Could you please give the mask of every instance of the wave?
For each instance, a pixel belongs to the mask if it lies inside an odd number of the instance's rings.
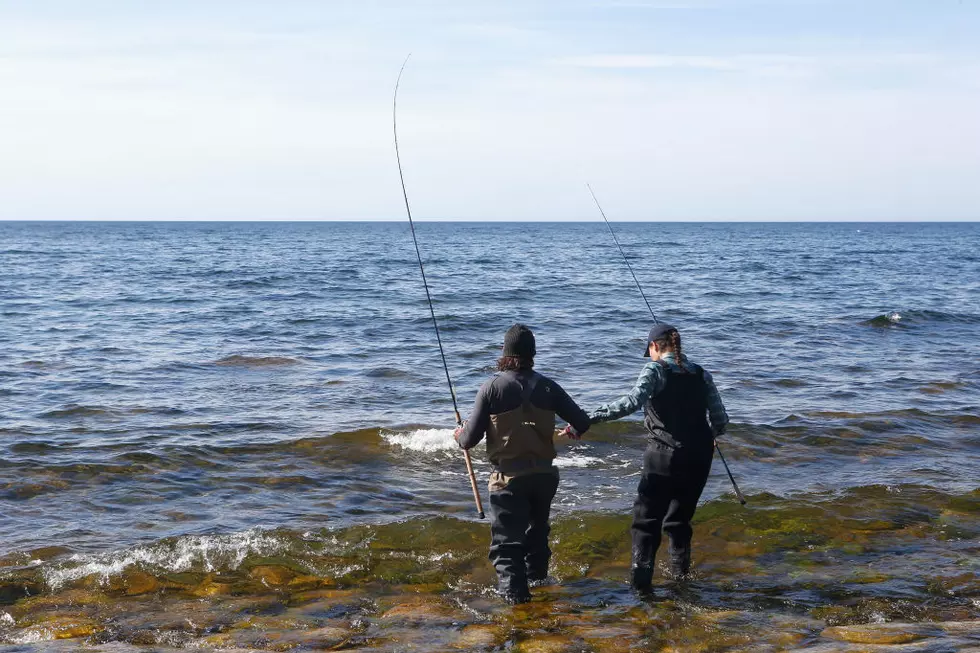
[[[55,591],[76,580],[94,576],[103,584],[132,566],[157,572],[174,573],[189,571],[235,571],[249,555],[269,556],[284,552],[285,547],[282,540],[273,535],[256,529],[242,533],[223,535],[188,536],[146,546],[140,546],[118,553],[95,555],[74,554],[57,566],[42,568],[42,577],[49,590]]]
[[[980,414],[967,411],[925,411],[918,408],[875,412],[815,411],[789,415],[770,424],[731,424],[726,453],[731,449],[731,456],[775,462],[786,465],[814,462],[829,463],[835,456],[851,462],[856,456],[863,462],[906,456],[911,463],[917,460],[924,465],[936,464],[934,456],[950,456],[962,451],[972,456],[978,442],[972,432],[975,425],[980,424]],[[922,450],[927,450],[931,463],[926,462]]]
[[[793,378],[782,378],[772,381],[772,384],[778,387],[793,388],[804,387],[808,385],[807,381],[803,379]]]
[[[368,427],[303,438],[279,438],[271,441],[212,444],[205,441],[185,440],[180,444],[162,444],[156,451],[166,453],[205,451],[230,455],[281,452],[301,450],[361,447],[374,450],[381,443],[419,452],[431,452],[455,449],[457,445],[452,437],[453,429],[426,425],[386,426]],[[924,426],[972,425],[980,423],[980,406],[965,406],[957,410],[929,410],[913,408],[878,411],[801,411],[767,423],[731,422],[730,427],[744,433],[759,429],[789,427],[806,427],[815,433],[849,423],[884,433]],[[201,421],[185,422],[180,420],[159,427],[166,431],[178,432],[182,435],[197,432],[206,435],[220,434],[224,436],[265,431],[288,432],[289,424],[285,422],[257,421]],[[634,418],[595,424],[589,431],[586,441],[598,444],[641,444],[647,435],[642,422]],[[190,413],[177,408],[165,406],[141,406],[125,408],[69,405],[62,408],[44,413],[44,417],[62,417],[132,413],[179,418]],[[918,383],[924,391],[946,391],[971,387],[972,383],[960,381],[925,381]],[[793,388],[803,383],[793,379],[775,379],[764,383]],[[126,441],[109,446],[91,445],[91,451],[131,446]],[[10,444],[19,447],[34,447],[34,442]]]
[[[99,406],[88,406],[76,404],[69,404],[59,408],[41,413],[40,417],[45,418],[56,419],[76,417],[95,416],[107,415],[111,412],[109,409]]]
[[[41,413],[40,418],[59,419],[82,417],[137,415],[154,415],[170,417],[184,415],[188,412],[178,408],[167,406],[134,406],[124,407],[92,406],[76,404],[67,404],[61,407]],[[117,391],[128,387],[116,384],[102,383],[91,383],[89,384],[77,384],[75,387],[86,390],[104,390]]]
[[[889,313],[880,315],[865,321],[862,324],[875,327],[888,327],[897,326],[901,324],[904,317],[901,313],[894,311]]]
[[[381,379],[407,378],[411,377],[411,373],[406,371],[391,367],[377,367],[366,370],[363,375],[369,378],[383,378]]]
[[[270,356],[262,357],[239,355],[230,355],[215,361],[213,364],[217,366],[236,367],[261,367],[288,366],[301,364],[301,361],[290,357]]]
[[[980,324],[980,315],[969,313],[953,313],[930,310],[894,310],[861,322],[861,324],[878,328],[889,328],[934,323],[973,324]]]
[[[406,450],[427,453],[458,450],[459,448],[453,437],[454,429],[419,429],[403,433],[380,430],[381,438],[390,445],[399,447]]]
[[[293,275],[264,275],[254,278],[234,279],[227,282],[225,287],[232,288],[257,288],[272,287],[281,284],[287,283],[294,280]]]
[[[562,468],[582,468],[598,466],[607,462],[603,459],[598,457],[575,454],[565,456],[559,455],[554,462],[555,466]]]
[[[418,429],[401,433],[381,430],[380,434],[383,440],[391,446],[396,446],[409,451],[431,454],[433,453],[458,451],[459,447],[453,438],[454,429]],[[596,466],[607,463],[603,458],[570,452],[571,453],[559,455],[554,461],[554,465],[560,468],[584,468]]]
[[[220,582],[228,595],[265,589],[272,585],[302,589],[320,585],[354,587],[375,581],[406,583],[453,583],[473,572],[473,566],[486,558],[486,522],[439,516],[308,531],[256,528],[234,533],[185,535],[104,553],[55,552],[40,559],[28,554],[10,554],[0,569],[0,594],[54,593],[68,588],[97,587],[110,592],[136,593],[129,584],[149,585],[142,574],[152,576],[154,587],[193,595],[203,584]],[[870,485],[839,492],[821,492],[783,497],[761,492],[748,497],[750,508],[742,508],[729,495],[714,499],[700,507],[696,516],[700,554],[724,570],[735,543],[742,557],[791,556],[807,551],[852,551],[855,542],[863,543],[858,552],[845,555],[844,571],[863,562],[853,556],[879,560],[887,550],[908,551],[908,537],[918,538],[919,547],[933,546],[940,556],[951,554],[945,540],[951,536],[967,541],[980,535],[980,489],[964,494],[950,494],[926,487],[911,485]],[[629,557],[628,535],[630,518],[626,510],[615,513],[575,512],[554,519],[554,572],[557,578],[579,578],[626,564]],[[919,573],[931,579],[936,569],[923,567]],[[780,582],[794,582],[782,574]]]
[[[14,249],[0,250],[0,255],[11,255],[34,256],[44,256],[67,257],[68,253],[57,252],[46,250]]]
[[[904,420],[923,420],[938,423],[945,423],[951,420],[956,421],[965,421],[969,423],[980,420],[980,416],[970,412],[964,411],[953,412],[949,411],[929,411],[917,408],[906,408],[893,410],[865,412],[831,411],[812,411],[803,413],[804,417],[823,421],[839,419],[850,420],[865,420],[874,421],[879,420],[886,424]],[[790,415],[786,420],[799,419],[797,415]]]

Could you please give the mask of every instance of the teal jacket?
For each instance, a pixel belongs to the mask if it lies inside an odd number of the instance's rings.
[[[644,366],[633,388],[628,394],[613,402],[604,405],[589,413],[591,422],[595,423],[615,420],[629,415],[642,408],[649,398],[655,396],[665,387],[665,374],[660,364],[651,360]],[[707,386],[707,401],[709,422],[716,437],[724,433],[729,421],[725,408],[711,375],[705,370],[682,354],[682,361],[688,370],[701,371]],[[670,366],[672,370],[680,371],[674,355],[671,351],[663,356],[662,360]]]

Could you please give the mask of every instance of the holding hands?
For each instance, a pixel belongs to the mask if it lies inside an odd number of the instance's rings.
[[[578,433],[569,425],[562,430],[558,432],[558,436],[567,438],[573,440],[581,440],[581,435]]]

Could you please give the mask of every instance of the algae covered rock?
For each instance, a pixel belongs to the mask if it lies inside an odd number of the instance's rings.
[[[216,581],[211,574],[205,578],[196,586],[190,589],[189,593],[194,596],[205,598],[231,594],[232,590],[232,584]]]
[[[258,581],[267,586],[281,586],[287,584],[295,577],[295,573],[291,570],[285,567],[277,565],[263,565],[253,567],[249,573],[250,577]]]
[[[464,627],[460,633],[458,638],[453,644],[453,648],[464,649],[485,649],[497,647],[506,639],[506,629],[500,625],[482,624],[475,624]]]
[[[341,627],[327,626],[318,628],[261,632],[251,636],[233,638],[237,643],[273,651],[306,650],[328,650],[341,646],[353,635],[348,629]]]
[[[596,653],[610,653],[627,650],[634,644],[641,640],[643,633],[642,629],[636,626],[628,625],[598,625],[590,627],[576,627],[571,630],[577,637],[585,642]]]
[[[143,594],[151,593],[161,588],[160,583],[154,576],[135,569],[129,568],[123,574],[110,580],[109,585],[107,589],[111,592],[122,592],[130,596],[135,596]]]
[[[850,643],[882,645],[886,644],[904,644],[917,641],[935,635],[941,635],[942,631],[929,625],[907,624],[867,624],[865,625],[838,626],[829,627],[820,634],[824,637]]]
[[[519,643],[514,650],[520,653],[564,653],[582,649],[581,646],[576,647],[576,642],[572,637],[565,635],[550,634],[538,636],[530,636]]]
[[[436,625],[451,625],[469,620],[470,616],[455,607],[435,597],[428,597],[424,598],[410,598],[404,602],[399,603],[386,610],[381,616],[381,622],[385,624],[397,623],[402,624],[414,624],[431,626]]]
[[[82,617],[60,616],[52,616],[52,617],[22,630],[13,637],[16,641],[31,642],[81,638],[89,637],[104,629],[97,621]]]

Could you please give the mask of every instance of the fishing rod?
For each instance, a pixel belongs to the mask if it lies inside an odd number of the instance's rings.
[[[458,409],[457,399],[451,378],[426,277],[410,208],[400,157],[397,130],[397,98],[401,77],[411,55],[406,58],[401,68],[396,81],[393,98],[393,125],[395,152],[404,200],[422,279],[446,378],[452,400],[457,427],[462,426],[463,422]],[[464,457],[477,511],[480,519],[484,519],[485,515],[473,468],[469,451],[464,449]]]
[[[595,195],[590,184],[586,185],[609,230],[613,239],[620,251],[624,260],[645,303],[653,319],[655,324],[659,324],[659,320],[653,310],[642,288],[624,251],[615,233]]]
[[[621,254],[652,317],[656,324],[660,323],[644,293],[641,286],[625,253],[592,188],[590,184],[586,185]],[[716,440],[714,445],[724,466],[728,476],[733,486],[737,498],[741,505],[746,505],[747,501],[741,492],[732,474],[725,458]]]
[[[732,474],[725,458],[716,440],[715,442],[715,447],[726,470],[728,476],[733,486],[737,498],[741,505],[745,506],[747,502],[744,496],[741,492]]]

